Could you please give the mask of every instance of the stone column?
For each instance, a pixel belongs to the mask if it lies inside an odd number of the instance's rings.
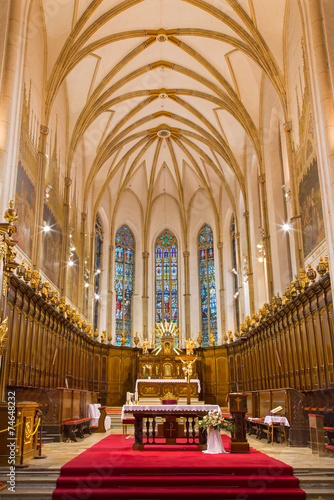
[[[48,163],[48,157],[46,153],[47,145],[47,138],[49,131],[48,127],[41,125],[40,128],[40,132],[38,152],[38,172],[36,194],[36,203],[35,224],[33,230],[32,242],[33,268],[39,270],[41,266],[43,234],[41,230],[43,223],[44,198],[45,190],[45,174]]]
[[[319,163],[319,171],[322,190],[322,197],[327,245],[331,275],[334,276],[334,219],[332,215],[334,211],[334,116],[334,109],[333,96],[330,77],[329,65],[323,21],[322,3],[318,0],[309,0],[309,6],[311,30],[313,41],[314,70],[313,92],[313,96],[316,113],[316,125],[318,129],[318,139],[321,156]]]
[[[148,293],[148,264],[149,252],[145,251],[142,253],[143,263],[143,291],[142,296],[143,318],[143,339],[147,339],[148,337],[148,298],[149,300]]]
[[[88,300],[88,310],[87,315],[88,323],[93,324],[93,308],[94,286],[94,281],[95,277],[94,272],[94,267],[95,245],[95,234],[93,231],[90,236],[90,252],[89,273],[89,277]]]
[[[297,192],[297,183],[295,175],[295,164],[293,152],[292,127],[291,121],[282,125],[285,132],[287,152],[288,157],[290,181],[291,195],[291,203],[292,213],[291,222],[293,226],[294,250],[295,255],[294,270],[294,274],[298,272],[304,265],[304,259],[302,237],[301,216],[299,212],[299,206]]]
[[[67,274],[69,255],[69,238],[70,230],[69,226],[70,208],[70,189],[72,181],[69,177],[65,177],[64,198],[64,210],[63,219],[62,242],[62,250],[60,266],[60,290],[61,296],[66,296],[67,290],[66,291],[67,283]]]
[[[225,308],[225,300],[224,277],[223,254],[223,242],[218,242],[217,246],[218,250],[218,254],[219,276],[219,299],[220,303],[221,321],[221,328],[222,336],[226,331]],[[218,339],[220,344],[222,342],[222,338]]]
[[[269,228],[268,209],[266,189],[265,178],[265,174],[263,174],[258,177],[258,181],[260,186],[260,191],[261,205],[263,225],[264,233],[263,238],[265,253],[266,260],[265,261],[267,280],[268,300],[270,300],[274,293],[272,261]]]
[[[245,211],[243,215],[245,220],[246,234],[247,247],[248,269],[249,296],[250,306],[250,314],[255,313],[255,309],[254,288],[254,280],[252,264],[251,245],[250,237],[249,218],[249,212]]]
[[[184,262],[184,268],[185,290],[184,297],[185,319],[185,324],[184,326],[185,338],[188,339],[191,337],[191,327],[190,304],[190,296],[191,298],[190,289],[190,285],[189,262],[189,258],[190,254],[187,250],[183,252]]]
[[[79,311],[83,313],[84,307],[84,292],[85,294],[84,285],[85,259],[86,255],[86,237],[87,231],[86,227],[87,219],[87,213],[83,212],[81,214],[81,244],[79,260],[79,280],[78,287],[79,285],[78,297],[78,301]]]

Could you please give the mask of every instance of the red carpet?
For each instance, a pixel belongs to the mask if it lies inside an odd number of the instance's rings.
[[[196,450],[192,447],[180,446],[176,450],[171,447],[151,446],[145,451],[132,451],[133,440],[120,435],[110,435],[63,466],[53,496],[53,500],[65,500],[134,499],[138,500],[183,499],[228,499],[249,500],[253,499],[272,500],[276,499],[293,500],[306,500],[306,495],[299,487],[299,480],[293,476],[293,468],[264,454],[252,449],[250,454],[208,455]],[[225,449],[229,449],[229,437],[222,436]]]

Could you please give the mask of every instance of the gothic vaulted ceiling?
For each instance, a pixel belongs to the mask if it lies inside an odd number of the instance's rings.
[[[189,204],[199,189],[207,192],[215,212],[222,196],[229,198],[233,210],[238,200],[247,203],[245,155],[254,159],[261,170],[262,156],[260,133],[261,85],[265,74],[277,93],[285,112],[285,96],[283,72],[283,29],[286,0],[63,0],[61,10],[45,16],[48,57],[47,77],[48,85],[45,113],[48,121],[59,89],[65,84],[68,97],[69,152],[66,167],[69,175],[79,149],[84,152],[85,167],[83,171],[84,205],[92,198],[95,211],[105,195],[114,200],[111,215],[115,214],[125,190],[131,190],[142,206],[144,222],[148,224],[150,209],[155,198],[164,193],[174,198],[178,205],[182,222],[186,223]],[[43,8],[47,12],[47,0],[43,0]]]

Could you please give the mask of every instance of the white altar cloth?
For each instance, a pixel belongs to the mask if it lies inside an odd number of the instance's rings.
[[[138,392],[138,384],[142,382],[147,383],[165,383],[163,384],[170,383],[185,383],[188,381],[184,378],[178,379],[150,379],[147,378],[143,379],[137,379],[135,388],[135,392]],[[201,388],[199,379],[190,379],[190,383],[197,383],[198,391],[199,394],[201,389]]]
[[[276,416],[266,416],[264,420],[264,423],[271,426],[272,425],[278,423],[281,425],[288,427],[290,427],[290,425],[287,418],[286,417]]]
[[[99,404],[88,404],[88,412],[87,416],[92,419],[90,425],[90,427],[94,427],[98,426],[99,419],[100,415],[99,407],[102,406]],[[105,430],[109,430],[111,426],[111,418],[108,416],[106,416],[105,421]]]
[[[137,413],[147,412],[152,413],[152,412],[157,413],[180,412],[192,412],[196,414],[196,412],[205,413],[216,410],[217,410],[220,415],[221,413],[220,407],[217,405],[180,405],[176,404],[172,405],[138,405],[130,404],[128,405],[124,405],[122,409],[122,421],[125,417],[125,413],[130,413],[134,415]]]
[[[212,427],[207,428],[207,449],[202,451],[204,452],[202,453],[213,454],[217,454],[228,453],[224,448],[221,437],[220,430]]]

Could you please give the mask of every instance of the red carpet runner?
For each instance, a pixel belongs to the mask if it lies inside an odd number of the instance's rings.
[[[187,499],[228,499],[249,500],[253,499],[272,500],[306,500],[306,495],[299,487],[299,480],[293,476],[293,468],[264,454],[252,449],[250,454],[207,455],[199,451],[191,451],[189,446],[180,451],[180,446],[177,450],[167,451],[164,447],[150,446],[146,451],[132,451],[133,440],[120,435],[110,435],[63,466],[53,496],[53,500],[65,500],[134,499],[138,500]],[[222,435],[225,449],[229,449],[229,438]]]

